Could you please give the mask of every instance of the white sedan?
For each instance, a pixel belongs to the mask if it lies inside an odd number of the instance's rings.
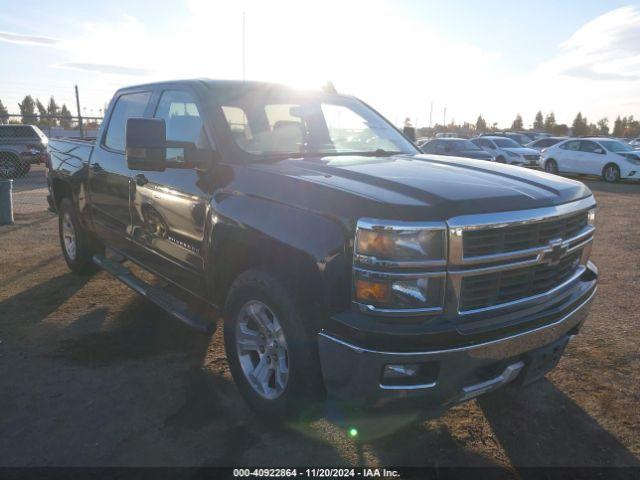
[[[621,179],[635,179],[640,180],[640,153],[625,143],[617,140],[606,138],[571,138],[541,151],[540,166],[548,173],[575,173],[601,176],[606,182],[615,182]]]

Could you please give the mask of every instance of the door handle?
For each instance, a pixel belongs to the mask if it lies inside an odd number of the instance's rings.
[[[148,181],[147,177],[143,174],[138,174],[134,177],[136,185],[141,186],[143,186],[148,183]]]

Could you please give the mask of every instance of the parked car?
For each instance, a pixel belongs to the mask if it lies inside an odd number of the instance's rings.
[[[489,133],[484,133],[479,136],[484,137],[488,136],[495,137],[502,137],[509,138],[513,140],[521,146],[524,146],[532,141],[532,138],[524,134],[512,132],[491,132]]]
[[[630,146],[637,150],[638,149],[640,149],[640,137],[633,139],[629,142],[629,144]]]
[[[460,138],[459,134],[452,132],[440,132],[435,135],[435,138]]]
[[[483,136],[471,140],[474,144],[488,152],[495,157],[496,162],[537,168],[539,165],[540,153],[536,150],[529,148],[523,147],[515,141],[507,137],[495,136]]]
[[[614,139],[598,137],[594,138],[574,138],[566,140],[547,149],[542,152],[541,167],[549,173],[574,173],[601,176],[606,182],[615,182],[621,179],[640,179],[640,152],[635,151],[632,147],[625,143]]]
[[[568,341],[581,329],[596,289],[597,271],[588,258],[594,233],[594,196],[583,183],[494,163],[423,155],[397,128],[357,98],[322,92],[305,92],[259,82],[184,80],[123,88],[114,95],[95,141],[50,140],[49,205],[58,212],[60,244],[70,270],[83,275],[100,267],[186,324],[210,333],[214,324],[190,308],[189,297],[223,312],[226,358],[239,391],[254,409],[269,418],[299,413],[327,393],[337,406],[389,408],[409,405],[435,413],[511,382],[526,383],[539,379],[556,365]],[[137,276],[126,266],[129,261],[183,290],[183,300]]]
[[[527,144],[526,147],[540,151],[544,149],[554,145],[562,141],[567,139],[567,137],[544,137],[533,141]]]
[[[36,164],[44,162],[46,157],[46,148],[48,143],[48,139],[38,127],[31,125],[17,125],[10,124],[6,125],[0,125],[0,178],[17,178],[26,175],[30,170],[32,164]]]
[[[440,155],[464,157],[490,161],[495,161],[493,156],[476,145],[472,142],[466,139],[454,138],[442,138],[429,141],[420,148],[425,154],[435,154]]]

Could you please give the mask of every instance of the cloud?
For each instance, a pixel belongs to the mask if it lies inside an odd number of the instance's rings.
[[[637,81],[640,76],[640,8],[633,6],[625,6],[599,16],[584,25],[569,38],[560,45],[560,52],[555,58],[540,67],[547,73],[552,74],[563,75],[595,81],[620,81],[624,82]]]
[[[141,68],[129,67],[117,65],[102,64],[85,62],[66,62],[56,65],[60,68],[65,68],[88,71],[110,74],[123,75],[131,75],[135,76],[139,75],[143,76],[152,74],[153,70]]]
[[[47,46],[56,46],[61,42],[58,40],[53,38],[40,36],[22,34],[7,32],[0,32],[0,41],[12,43],[32,45]]]

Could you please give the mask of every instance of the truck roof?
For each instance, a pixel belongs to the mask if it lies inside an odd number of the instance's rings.
[[[298,91],[306,91],[324,94],[331,96],[351,97],[351,95],[337,94],[327,93],[323,92],[319,89],[300,89],[287,85],[273,82],[259,81],[229,80],[201,78],[195,78],[193,79],[181,79],[153,82],[128,86],[118,89],[116,93],[124,92],[132,89],[149,88],[153,88],[165,86],[174,86],[177,84],[196,85],[205,86],[211,89],[239,88],[254,89],[276,89]]]

